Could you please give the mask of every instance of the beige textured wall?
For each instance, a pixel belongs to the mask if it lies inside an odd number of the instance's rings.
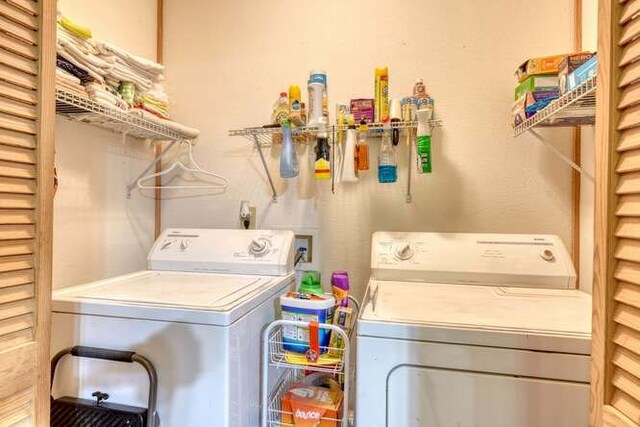
[[[286,0],[276,2],[192,0],[186,8],[184,1],[166,0],[166,59],[169,92],[177,102],[173,109],[177,117],[202,129],[202,136],[195,152],[200,163],[230,177],[231,189],[222,196],[189,199],[186,192],[166,192],[176,199],[164,201],[164,226],[236,227],[239,200],[247,199],[257,206],[258,227],[314,228],[320,235],[320,265],[326,278],[333,269],[346,268],[352,272],[357,295],[361,296],[369,274],[371,232],[379,230],[407,230],[456,232],[555,233],[570,244],[570,169],[529,135],[514,140],[508,122],[514,84],[513,69],[526,57],[568,51],[572,43],[572,1],[544,0],[533,2],[505,0],[486,2],[463,0],[344,1],[323,3]],[[358,185],[340,185],[334,197],[327,183],[309,183],[309,171],[304,168],[299,183],[286,183],[276,178],[281,197],[277,204],[271,204],[269,190],[256,153],[246,141],[227,137],[228,129],[265,123],[278,93],[293,83],[303,86],[310,70],[318,67],[328,71],[331,112],[335,102],[372,95],[373,70],[376,65],[390,66],[390,94],[397,97],[410,92],[415,77],[423,77],[436,100],[436,109],[445,126],[434,134],[434,174],[414,177],[414,203],[405,204],[406,154],[400,153],[399,183],[383,186],[376,183],[374,169]],[[540,132],[565,152],[570,149],[570,133],[562,130],[544,130]],[[277,177],[278,149],[268,150],[269,163]],[[372,162],[377,161],[377,143],[372,143]],[[305,198],[311,186],[315,191],[314,198]]]
[[[54,234],[54,287],[62,287],[145,268],[147,252],[153,240],[154,218],[154,201],[136,194],[128,201],[125,195],[125,186],[153,159],[153,150],[147,142],[129,138],[123,141],[121,136],[83,124],[74,123],[58,118],[56,129],[56,159],[60,185],[55,201]],[[59,0],[59,7],[64,14],[77,21],[92,28],[95,37],[112,42],[135,53],[154,58],[156,51],[156,0],[135,1]]]

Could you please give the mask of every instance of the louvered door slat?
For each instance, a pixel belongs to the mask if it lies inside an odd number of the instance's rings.
[[[632,150],[621,153],[620,157],[616,171],[621,174],[625,173],[630,172],[640,171],[640,150]]]
[[[640,263],[640,241],[627,239],[621,239],[618,244],[615,255],[617,259],[634,262],[636,263]]]
[[[17,163],[7,162],[0,161],[0,177],[2,177],[32,179],[36,177],[35,165]]]
[[[637,15],[640,10],[640,0],[630,0],[625,3],[619,22],[620,24],[624,24],[628,22]]]
[[[25,148],[35,149],[36,145],[35,138],[33,135],[26,135],[22,133],[14,132],[7,132],[9,131],[0,133],[0,144],[10,146]]]
[[[0,272],[7,272],[23,270],[32,269],[34,266],[33,255],[21,255],[19,256],[12,256],[0,258]]]
[[[620,197],[616,213],[619,216],[625,216],[636,217],[640,216],[640,196],[632,195],[634,196],[624,196]]]
[[[24,28],[36,31],[38,27],[37,22],[37,18],[31,14],[23,10],[15,5],[10,3],[5,0],[1,0],[0,3],[0,15],[5,17],[10,20],[24,27]]]
[[[8,256],[23,255],[33,254],[35,249],[34,244],[32,240],[17,240],[15,241],[0,241],[0,257]]]
[[[37,111],[35,107],[31,105],[20,102],[10,99],[0,98],[0,112],[8,116],[13,116],[20,119],[35,121],[37,117]]]
[[[629,194],[640,194],[640,172],[635,172],[633,173],[626,173],[620,177],[616,191],[616,194],[622,195]]]
[[[9,34],[9,35],[34,46],[37,46],[38,44],[37,32],[33,30],[29,29],[22,25],[17,23],[3,15],[0,15],[0,27],[4,32]]]
[[[5,426],[10,426],[19,425],[25,418],[29,416],[30,410],[34,403],[33,400],[33,393],[30,387],[10,394],[7,397],[0,399],[0,425]],[[31,375],[30,371],[25,371],[24,375]]]
[[[616,233],[616,237],[630,239],[636,239],[640,240],[640,218],[623,218],[619,221]]]
[[[628,86],[632,84],[637,82],[640,78],[640,63],[635,62],[622,69],[620,80],[618,85],[620,89],[624,89]],[[621,116],[620,121],[622,122],[624,118],[624,111]],[[618,129],[624,129],[626,126],[619,126]],[[633,108],[628,109],[632,110]]]
[[[640,380],[626,371],[621,369],[616,369],[613,374],[612,382],[615,387],[621,390],[637,401],[640,401]]]
[[[34,294],[33,284],[24,285],[13,287],[0,289],[0,304],[12,303],[33,298]]]
[[[1,80],[0,81],[0,99],[6,98],[25,103],[31,105],[36,105],[37,93],[30,89],[26,89]]]
[[[640,423],[640,403],[632,397],[622,391],[618,389],[614,392],[612,399],[612,405],[621,412],[627,417],[634,422]]]
[[[617,323],[633,330],[640,333],[640,310],[624,303],[619,303],[616,307],[613,318],[613,320]]]
[[[636,60],[640,57],[640,39],[635,39],[624,47],[619,64],[621,66],[627,65]],[[622,98],[625,96],[623,95],[620,97]]]
[[[3,335],[0,334],[0,348],[5,348],[17,346],[22,345],[29,342],[33,340],[33,334],[29,327],[28,329],[20,330],[9,334]]]
[[[31,239],[35,237],[35,229],[33,225],[0,225],[0,241],[13,240],[27,239]]]
[[[0,112],[0,129],[24,133],[34,135],[37,133],[37,123],[33,120],[25,119],[13,116]]]
[[[640,269],[638,269],[636,264],[628,262],[622,261],[618,262],[614,275],[615,279],[622,281],[629,282],[640,286]]]
[[[613,354],[612,361],[614,365],[632,374],[637,377],[640,376],[640,356],[634,354],[630,352],[623,348],[616,346],[615,350]]]
[[[640,334],[632,329],[624,326],[618,325],[615,329],[613,337],[613,342],[618,345],[624,348],[634,354],[640,356]]]
[[[614,299],[620,303],[627,304],[636,308],[636,309],[640,309],[640,286],[625,282],[620,282],[617,287],[614,295]]]
[[[15,286],[32,283],[34,282],[34,277],[33,270],[23,270],[17,271],[4,273],[0,273],[0,289],[7,287]]]
[[[640,128],[631,128],[620,133],[620,138],[618,144],[617,150],[622,152],[638,148],[640,148]]]
[[[35,208],[35,198],[31,195],[13,194],[7,193],[0,193],[0,208],[13,209],[31,209]]]
[[[10,68],[14,68],[15,70],[29,74],[37,77],[37,72],[38,70],[36,61],[16,54],[4,49],[0,49],[0,64],[4,65]]]
[[[29,73],[24,72],[12,67],[0,63],[0,79],[6,82],[26,89],[35,90],[37,89],[37,77]]]
[[[20,332],[29,331],[34,327],[33,316],[30,312],[22,315],[10,317],[6,319],[0,319],[0,338],[2,337]]]
[[[19,9],[33,16],[39,16],[38,6],[38,2],[34,0],[5,0],[6,2]]]
[[[34,61],[38,59],[38,52],[37,47],[23,41],[15,38],[5,33],[0,31],[0,49],[10,52],[27,59],[34,60]]]
[[[622,28],[620,38],[620,45],[624,45],[628,43],[637,37],[640,33],[640,19],[636,19],[629,20]]]

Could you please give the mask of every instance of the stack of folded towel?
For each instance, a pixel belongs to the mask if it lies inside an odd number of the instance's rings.
[[[56,83],[57,87],[63,88],[67,91],[72,93],[77,96],[86,97],[87,95],[84,87],[81,83],[81,79],[60,68],[56,68]]]
[[[79,79],[84,88],[84,96],[88,96],[95,101],[124,108],[139,108],[165,119],[169,119],[169,100],[160,83],[163,79],[164,66],[132,54],[112,44],[95,40],[90,29],[79,25],[65,17],[59,15],[57,38],[57,67],[66,72],[65,76],[72,76]],[[74,93],[78,94],[78,87],[74,87]]]

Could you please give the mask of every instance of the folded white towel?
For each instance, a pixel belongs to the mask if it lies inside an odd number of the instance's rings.
[[[58,68],[56,68],[56,77],[60,79],[65,80],[71,83],[78,84],[76,85],[81,85],[81,80],[75,76],[69,73],[62,69]]]
[[[92,39],[83,39],[67,31],[65,28],[58,24],[57,33],[57,40],[63,40],[69,43],[72,43],[78,48],[87,54],[100,55],[100,50]]]
[[[103,74],[103,73],[98,70],[105,70],[104,74],[115,66],[113,63],[110,63],[103,59],[95,55],[85,53],[78,47],[73,43],[68,41],[64,38],[58,39],[58,44],[64,48],[68,52],[76,58],[79,62],[84,63],[95,68],[96,72]]]
[[[105,54],[112,54],[119,57],[131,65],[135,66],[152,73],[158,74],[164,72],[164,66],[155,62],[151,61],[147,59],[130,53],[114,45],[107,42],[100,42],[98,45],[99,49]]]

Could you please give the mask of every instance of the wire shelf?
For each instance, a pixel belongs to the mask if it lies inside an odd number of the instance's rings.
[[[269,400],[267,411],[267,420],[266,424],[270,427],[295,427],[295,425],[291,423],[283,422],[284,417],[291,420],[293,419],[293,413],[282,409],[282,398],[295,382],[299,380],[303,377],[302,372],[291,370],[286,372],[282,379],[276,388],[276,391]],[[331,423],[339,427],[344,420],[334,418],[322,417],[320,422]],[[342,411],[346,410],[343,406]]]
[[[320,346],[320,354],[330,353],[339,361],[335,364],[327,365],[322,365],[306,363],[303,365],[289,362],[286,357],[296,353],[289,353],[284,350],[283,329],[284,325],[274,328],[269,336],[268,342],[269,352],[269,365],[274,367],[285,368],[309,372],[320,372],[330,374],[337,377],[341,377],[344,373],[344,348],[326,347]]]
[[[267,147],[282,142],[282,132],[280,127],[270,126],[266,127],[251,127],[242,129],[230,130],[228,136],[234,136],[243,137],[249,140],[253,143],[259,143],[262,147]],[[376,123],[367,124],[368,132],[368,137],[378,137],[392,129],[398,129],[402,131],[406,129],[412,130],[417,129],[417,121],[408,121],[410,122]],[[317,126],[292,127],[292,135],[295,143],[315,143],[317,135],[321,128]],[[348,125],[332,125],[323,127],[331,141],[331,136],[340,131],[347,131]],[[442,120],[431,120],[431,128],[442,127]]]
[[[518,125],[514,127],[514,136],[518,136],[530,129],[537,127],[566,127],[595,124],[597,75],[590,78],[569,92],[563,95],[556,100],[552,101],[549,105]]]
[[[136,138],[160,140],[190,140],[192,137],[162,124],[131,114],[126,110],[109,106],[56,87],[56,113],[71,120],[87,123],[120,133],[125,133]]]

